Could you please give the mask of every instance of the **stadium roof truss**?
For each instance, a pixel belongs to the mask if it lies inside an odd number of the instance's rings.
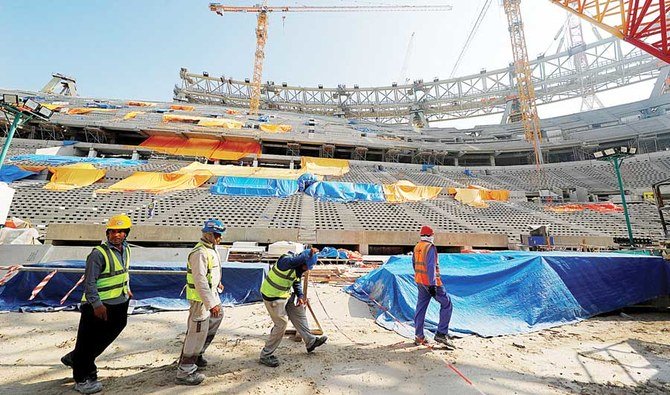
[[[371,120],[382,123],[407,123],[414,114],[421,112],[428,121],[437,121],[473,117],[504,112],[508,102],[516,98],[517,92],[514,75],[514,66],[453,79],[426,82],[419,80],[411,84],[382,87],[351,88],[341,85],[336,88],[325,88],[320,85],[316,88],[287,86],[286,82],[278,86],[271,82],[262,85],[261,108],[285,111]],[[581,97],[583,93],[583,82],[589,83],[592,92],[599,92],[655,78],[659,75],[659,70],[665,63],[636,48],[624,49],[620,40],[613,37],[550,56],[541,56],[530,63],[538,104],[543,104]],[[194,74],[183,68],[180,74],[182,84],[175,87],[175,99],[198,103],[245,107],[249,105],[251,86],[249,82],[210,76],[206,73]],[[578,70],[572,58],[578,52],[585,53],[588,66]]]

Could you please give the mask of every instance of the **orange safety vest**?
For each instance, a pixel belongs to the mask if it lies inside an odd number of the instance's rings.
[[[441,279],[439,268],[437,252],[431,243],[425,241],[421,241],[414,247],[413,256],[413,263],[415,274],[415,283],[429,286],[430,285],[427,269],[427,257],[429,253],[433,253],[435,255],[434,259],[435,263],[435,285],[439,286],[443,286]]]

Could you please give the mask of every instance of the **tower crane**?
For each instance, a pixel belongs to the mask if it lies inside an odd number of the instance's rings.
[[[522,125],[524,130],[525,138],[533,145],[536,165],[539,167],[543,164],[543,159],[540,146],[541,140],[541,135],[539,119],[537,111],[535,91],[532,79],[532,73],[530,68],[520,7],[521,0],[504,0],[503,3],[504,10],[507,17],[513,53],[514,67],[515,70],[521,119]]]
[[[256,46],[253,77],[251,84],[250,107],[250,114],[257,114],[260,106],[260,102],[261,84],[263,65],[265,54],[264,50],[268,35],[268,14],[275,12],[281,13],[294,12],[369,12],[392,11],[448,11],[453,8],[449,5],[372,5],[330,6],[267,6],[267,0],[264,0],[262,4],[258,4],[253,6],[230,6],[217,3],[210,3],[209,9],[217,14],[223,16],[225,12],[234,12],[257,13],[256,42]]]

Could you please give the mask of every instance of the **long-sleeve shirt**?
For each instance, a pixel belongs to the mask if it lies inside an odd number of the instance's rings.
[[[292,285],[294,294],[299,298],[303,297],[303,293],[301,279],[304,272],[302,266],[305,265],[312,266],[317,261],[317,256],[309,249],[295,255],[291,253],[281,256],[276,264],[278,269],[282,271],[295,270],[296,276],[297,278]],[[272,298],[263,296],[264,299],[271,301],[279,298]]]
[[[192,273],[194,283],[196,291],[202,300],[205,308],[209,310],[221,303],[217,288],[221,281],[221,265],[218,253],[213,245],[201,239],[201,243],[206,247],[203,249],[199,249],[190,254],[188,258]],[[213,266],[211,270],[211,289],[207,277],[207,254],[213,258]]]
[[[100,275],[106,266],[105,259],[101,252],[94,248],[87,258],[86,262],[84,286],[84,291],[86,298],[86,302],[91,304],[93,308],[98,308],[103,304],[99,296],[97,286],[97,281]],[[124,241],[122,245],[118,248],[107,241],[103,244],[109,248],[125,269],[125,249],[128,244]],[[104,304],[115,305],[123,303],[128,300],[128,296],[124,292],[120,296],[112,299],[105,300]],[[130,290],[130,282],[128,286]]]

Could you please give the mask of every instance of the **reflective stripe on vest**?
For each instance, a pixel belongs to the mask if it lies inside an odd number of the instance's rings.
[[[195,283],[193,278],[191,265],[189,260],[187,260],[186,289],[186,296],[187,300],[202,302],[202,299],[197,291],[195,287]],[[188,256],[200,250],[206,255],[207,259],[207,272],[206,276],[210,290],[212,289],[212,270],[214,266],[214,259],[212,255],[208,251],[209,248],[199,241]]]
[[[94,248],[102,254],[105,261],[105,268],[100,274],[96,281],[96,286],[100,300],[103,301],[116,298],[124,294],[127,295],[129,287],[128,288],[129,277],[128,270],[130,263],[130,249],[127,245],[124,249],[124,265],[121,264],[117,257],[109,247],[103,244]],[[85,293],[82,296],[82,302],[86,302]]]
[[[421,241],[414,247],[413,258],[415,276],[414,276],[416,284],[430,285],[427,269],[427,254],[435,250],[435,255],[434,259],[435,263],[435,285],[440,286],[442,285],[441,277],[439,272],[438,257],[435,249],[431,249],[432,243]]]
[[[294,269],[290,269],[285,271],[280,270],[276,263],[269,271],[262,284],[260,290],[263,295],[270,298],[277,298],[286,299],[290,297],[293,283],[298,279]]]

